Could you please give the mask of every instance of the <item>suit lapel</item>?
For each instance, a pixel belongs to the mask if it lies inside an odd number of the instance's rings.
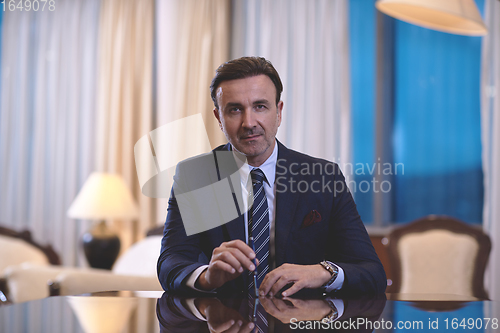
[[[283,190],[284,186],[278,186],[279,183],[289,185],[288,180],[291,178],[290,169],[291,158],[289,149],[288,149],[278,141],[278,161],[276,173],[276,196],[275,219],[275,257],[276,267],[279,267],[284,262],[284,258],[290,232],[293,225],[293,219],[298,202],[299,195],[298,191]],[[299,167],[298,165],[292,171],[295,173]],[[284,172],[283,166],[287,170]],[[279,180],[277,179],[283,177]]]

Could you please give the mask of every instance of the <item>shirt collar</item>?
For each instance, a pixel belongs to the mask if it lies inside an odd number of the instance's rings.
[[[271,187],[274,185],[276,172],[276,168],[278,153],[278,145],[276,141],[275,142],[274,148],[272,153],[269,157],[262,165],[258,167],[265,175],[269,186]],[[246,184],[251,170],[257,168],[245,163],[245,159],[240,157],[242,155],[232,149],[236,162],[238,166],[241,179],[243,184]]]

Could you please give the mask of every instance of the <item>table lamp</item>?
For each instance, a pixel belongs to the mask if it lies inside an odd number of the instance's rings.
[[[377,9],[384,13],[397,19],[427,28],[454,34],[474,36],[487,35],[487,29],[482,19],[474,0],[378,0],[375,5]]]
[[[66,298],[69,303],[85,333],[122,333],[129,322],[133,310],[137,307],[139,300],[134,297],[116,297],[96,296],[92,297],[80,296],[67,296]]]
[[[106,224],[106,220],[113,219],[136,219],[139,215],[139,211],[130,191],[121,176],[114,174],[100,173],[94,172],[89,177],[72,203],[67,212],[68,217],[75,219],[89,219],[94,221],[91,229],[82,236],[83,249],[87,260],[90,266],[94,268],[111,269],[120,251],[120,240],[116,233],[111,230]]]

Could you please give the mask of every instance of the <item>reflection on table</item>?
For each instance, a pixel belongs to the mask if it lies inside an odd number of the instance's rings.
[[[337,331],[376,332],[444,331],[491,332],[500,331],[498,320],[500,316],[500,302],[484,301],[453,295],[443,295],[415,294],[411,295],[395,294],[383,294],[368,298],[348,299],[323,298],[307,299],[279,298],[226,298],[204,297],[189,298],[169,295],[165,293],[157,302],[157,314],[161,332],[291,332],[296,331],[319,332],[328,329]],[[337,311],[338,316],[330,317],[331,321],[321,321]],[[257,329],[258,319],[261,314],[264,319]],[[258,304],[260,315],[255,315],[255,304]]]
[[[79,296],[62,296],[52,297],[21,303],[0,306],[0,332],[10,333],[25,332],[36,333],[40,332],[63,333],[106,333],[159,332],[159,326],[155,310],[156,302],[163,292],[142,292],[121,291],[117,292],[102,292]]]
[[[257,299],[251,298],[215,298],[205,297],[191,298],[171,296],[165,293],[157,302],[157,313],[161,332],[270,332],[287,332],[302,328],[315,327],[320,330],[327,328],[342,327],[344,321],[359,318],[366,320],[366,324],[361,324],[356,327],[357,332],[373,332],[373,323],[379,319],[386,305],[386,298],[384,294],[369,298],[344,300],[331,298],[312,299],[272,298],[261,297]],[[261,316],[262,325],[257,324]]]
[[[83,333],[118,332],[122,333],[145,332],[256,332],[257,326],[264,332],[289,332],[296,331],[323,332],[326,328],[341,331],[374,332],[443,332],[495,332],[499,332],[500,302],[482,301],[454,295],[402,294],[384,294],[369,298],[355,299],[318,296],[297,298],[268,298],[216,297],[209,295],[202,297],[178,297],[159,292],[150,294],[132,292],[105,292],[82,296],[62,296],[27,302],[0,306],[0,332],[20,332]],[[322,323],[323,317],[332,321]]]

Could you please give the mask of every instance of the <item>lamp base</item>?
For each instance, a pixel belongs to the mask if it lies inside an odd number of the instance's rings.
[[[85,233],[82,237],[83,248],[87,261],[92,268],[111,269],[120,251],[120,240],[116,234],[109,229],[104,221],[102,221],[97,224],[94,224],[91,230]]]

